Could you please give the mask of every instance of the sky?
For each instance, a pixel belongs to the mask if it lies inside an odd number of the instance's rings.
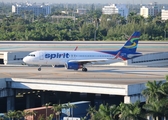
[[[137,4],[141,4],[141,3],[145,4],[149,3],[156,2],[159,4],[168,4],[168,0],[0,0],[1,3],[1,1],[4,2],[27,2],[25,1],[40,3],[44,2],[45,3],[88,3],[86,4],[90,3],[88,4],[97,3],[101,3],[105,4],[110,3],[108,4],[112,3],[110,4],[116,3],[114,4],[119,3],[128,3],[126,4],[130,3],[130,4],[132,3]]]

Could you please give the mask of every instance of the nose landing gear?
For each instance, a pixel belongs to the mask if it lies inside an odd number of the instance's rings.
[[[41,71],[41,66],[39,66],[38,71]]]

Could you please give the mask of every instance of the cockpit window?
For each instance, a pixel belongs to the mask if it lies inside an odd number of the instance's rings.
[[[35,54],[31,54],[27,55],[30,56],[35,57]]]

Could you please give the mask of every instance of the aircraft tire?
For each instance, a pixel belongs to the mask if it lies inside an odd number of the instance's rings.
[[[38,71],[41,71],[41,68],[38,68]]]
[[[87,68],[82,68],[82,70],[83,72],[87,72]]]

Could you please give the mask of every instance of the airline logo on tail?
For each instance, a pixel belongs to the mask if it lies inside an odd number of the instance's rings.
[[[140,37],[140,32],[137,31],[135,32],[131,35],[126,43],[123,47],[123,48],[132,49],[132,50],[135,49],[135,52],[138,45],[138,41]]]
[[[133,41],[140,39],[138,38],[133,38],[129,41],[133,44],[132,45],[124,46],[126,48],[131,48],[132,49],[137,47],[137,46],[136,42]]]

